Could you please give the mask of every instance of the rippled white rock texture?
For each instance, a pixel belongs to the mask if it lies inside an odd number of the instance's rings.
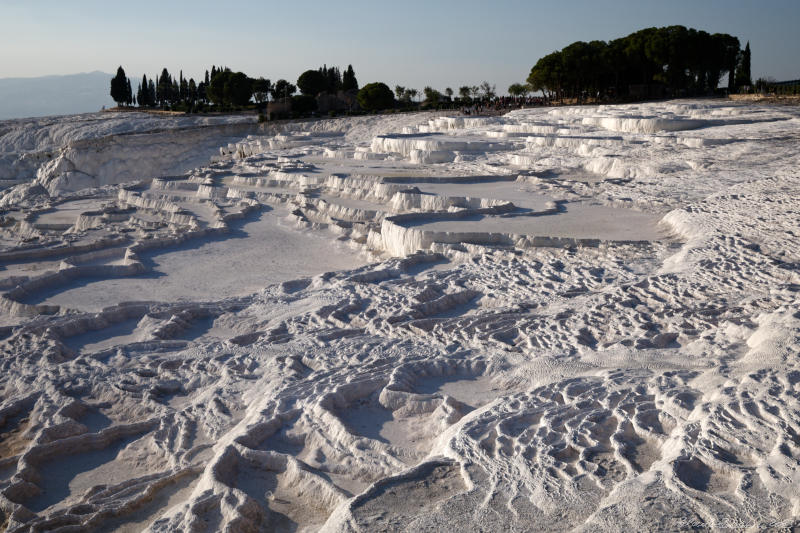
[[[403,114],[259,126],[243,118],[161,118],[129,113],[0,122],[0,525],[9,531],[602,531],[800,527],[800,223],[800,114],[797,108],[735,105],[722,101],[683,101],[641,105],[520,110],[493,118]]]

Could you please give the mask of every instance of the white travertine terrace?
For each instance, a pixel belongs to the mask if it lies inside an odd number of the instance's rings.
[[[0,527],[10,531],[371,531],[780,529],[800,526],[800,337],[797,212],[800,208],[800,114],[797,109],[706,101],[523,109],[498,117],[443,116],[438,113],[396,114],[260,125],[245,117],[160,117],[125,112],[0,123]]]

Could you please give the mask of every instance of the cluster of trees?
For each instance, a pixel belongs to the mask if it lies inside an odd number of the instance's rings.
[[[354,94],[345,95],[341,93],[355,93],[359,88],[357,79],[352,65],[348,65],[343,74],[338,67],[328,67],[324,65],[316,70],[312,69],[303,72],[298,78],[296,86],[292,85],[285,88],[284,95],[292,95],[298,88],[301,94],[292,96],[292,111],[302,114],[317,110],[317,97],[324,95],[329,95],[335,99],[341,96],[352,101]]]
[[[176,80],[165,67],[159,76],[149,79],[144,74],[137,88],[135,102],[141,107],[184,107],[190,109],[199,104],[204,104],[208,102],[208,96],[207,92],[210,78],[208,71],[206,71],[205,79],[198,83],[192,78],[188,79],[184,78],[181,70]],[[216,66],[211,69],[216,75]]]
[[[448,87],[442,92],[429,86],[425,86],[421,94],[418,90],[399,85],[395,86],[394,93],[399,104],[404,107],[412,107],[418,95],[425,97],[422,103],[422,108],[435,108],[468,105],[476,101],[493,99],[496,95],[496,86],[484,81],[479,86],[463,86],[459,88],[457,96],[452,88]]]
[[[349,64],[343,75],[337,66],[329,68],[324,65],[316,70],[308,70],[302,73],[297,81],[297,87],[303,95],[316,96],[321,93],[336,94],[340,91],[345,91],[358,90],[359,86],[352,65]]]
[[[295,85],[282,78],[274,83],[267,79],[263,78],[254,79],[241,72],[233,72],[230,68],[213,66],[198,84],[193,78],[185,79],[181,72],[176,80],[165,67],[153,80],[144,75],[134,97],[131,88],[131,84],[121,65],[111,83],[111,96],[121,105],[138,105],[142,107],[159,107],[166,109],[193,111],[202,110],[213,104],[213,110],[239,108],[249,105],[253,99],[258,107],[270,100],[291,102],[292,113],[301,115],[317,110],[317,98],[327,94],[334,99],[344,99],[351,103],[357,102],[361,109],[370,112],[399,107],[409,109],[420,107],[430,109],[467,105],[476,101],[492,99],[496,96],[496,87],[485,81],[481,85],[460,87],[457,95],[450,86],[442,92],[427,85],[422,91],[397,85],[393,91],[385,84],[380,82],[370,83],[360,89],[353,67],[349,65],[343,72],[337,67],[322,66],[317,69],[307,70],[300,75]],[[415,101],[418,96],[425,97],[422,102]]]
[[[496,97],[496,86],[485,81],[477,86],[460,86],[457,96],[453,89],[448,87],[442,92],[427,85],[421,92],[416,89],[396,85],[393,92],[386,84],[378,82],[367,84],[358,92],[357,99],[360,107],[366,111],[376,111],[398,107],[406,109],[415,109],[419,107],[423,109],[430,109],[449,108],[470,105],[476,102],[485,102]],[[416,100],[418,96],[425,98],[420,102]]]
[[[144,107],[178,108],[188,110],[213,102],[220,103],[230,96],[231,99],[242,94],[238,87],[233,87],[230,91],[226,91],[224,86],[229,80],[231,73],[230,69],[212,66],[211,72],[206,71],[204,79],[198,83],[192,78],[184,78],[181,71],[176,79],[170,74],[167,68],[163,69],[160,75],[150,79],[144,74],[134,96],[131,86],[130,79],[126,77],[124,69],[120,66],[115,77],[111,81],[111,97],[120,105],[138,105]],[[252,83],[260,80],[251,80],[245,76],[249,91]],[[234,81],[241,81],[241,76],[237,76]],[[253,92],[246,97],[248,101]],[[212,87],[213,80],[217,85]]]
[[[527,87],[512,86],[515,91],[541,91],[552,99],[574,98],[580,102],[590,97],[599,98],[604,97],[621,98],[634,95],[634,86],[659,87],[668,95],[679,96],[713,94],[725,72],[729,74],[728,90],[732,92],[741,86],[750,85],[750,43],[742,52],[738,38],[725,34],[712,34],[680,25],[660,28],[647,28],[612,41],[575,42],[561,50],[547,55],[538,60],[527,78]]]
[[[339,91],[358,91],[358,84],[352,64],[343,73],[336,67],[329,68],[325,66],[304,72],[298,80],[297,86],[284,79],[273,82],[262,77],[254,79],[241,72],[233,72],[230,68],[213,66],[210,71],[206,70],[204,79],[197,84],[193,78],[185,79],[181,72],[176,80],[165,67],[155,80],[144,75],[134,96],[130,81],[127,77],[121,65],[111,83],[111,96],[119,105],[147,107],[157,107],[190,111],[202,109],[211,104],[217,109],[239,108],[249,105],[252,99],[259,106],[265,104],[271,96],[273,100],[292,98],[299,87],[303,95],[313,97],[320,93],[335,94]]]
[[[758,78],[753,87],[753,92],[764,94],[785,95],[800,95],[800,80],[795,80],[779,82],[772,78]]]

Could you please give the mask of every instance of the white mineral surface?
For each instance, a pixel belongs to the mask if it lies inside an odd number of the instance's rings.
[[[617,106],[528,109],[490,118],[403,114],[259,125],[248,117],[166,118],[134,113],[86,115],[0,122],[0,526],[11,532],[60,531],[616,531],[793,528],[800,520],[800,109],[708,100]]]

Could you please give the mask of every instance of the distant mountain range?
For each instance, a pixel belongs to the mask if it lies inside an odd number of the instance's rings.
[[[99,111],[103,106],[110,107],[115,105],[109,94],[112,74],[96,71],[95,72],[56,76],[49,76],[30,78],[0,78],[0,120],[5,119],[70,114]]]

